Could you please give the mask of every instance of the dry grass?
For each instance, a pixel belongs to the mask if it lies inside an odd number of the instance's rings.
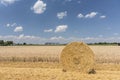
[[[5,47],[1,46],[3,47],[0,46],[0,56],[6,57],[10,57],[14,56],[19,57],[27,57],[40,56],[44,56],[42,57],[46,56],[45,57],[50,55],[51,56],[55,57],[58,56],[64,47],[65,46],[3,46]]]
[[[96,58],[96,62],[99,63],[109,63],[120,64],[120,46],[90,46],[93,51],[94,51]]]
[[[20,62],[59,62],[60,52],[61,54],[61,52],[64,47],[65,46],[6,46],[8,47],[4,46],[6,47],[0,47],[0,61],[10,61],[17,62],[15,61]],[[114,63],[119,64],[120,62],[120,47],[118,46],[90,46],[90,47],[94,52],[96,58],[96,62],[99,63]]]
[[[95,69],[97,73],[88,75],[89,74],[81,74],[78,72],[72,72],[70,71],[66,72],[62,72],[62,68],[58,61],[59,61],[59,57],[60,53],[64,47],[65,46],[25,46],[17,47],[12,46],[14,47],[0,47],[0,56],[2,59],[0,58],[1,62],[0,63],[0,80],[120,80],[120,47],[118,46],[90,46],[93,51],[94,51],[96,58],[96,60]],[[41,61],[32,61],[33,58],[37,58],[40,57],[45,60]],[[19,61],[18,57],[19,58],[21,59],[24,58],[30,58],[31,61],[28,61],[24,62],[24,60]],[[16,58],[9,62],[8,56],[10,58]],[[2,61],[6,58],[8,61]],[[54,59],[56,60],[54,61],[50,61]]]
[[[36,62],[32,63],[33,62],[8,62],[10,63],[6,62],[2,62],[1,64],[0,62],[0,80],[120,80],[120,76],[119,78],[120,72],[120,65],[116,64],[117,65],[109,64],[106,65],[100,64],[95,65],[95,66],[97,73],[98,74],[82,74],[78,72],[72,72],[70,71],[66,72],[62,72],[61,67],[62,66],[57,63],[49,63],[39,62],[41,63]]]
[[[61,52],[64,47],[65,46],[9,46],[5,47],[0,47],[0,61],[10,61],[17,62],[15,61],[20,62],[59,62],[59,56]]]
[[[97,71],[98,73],[93,75],[83,74],[81,74],[77,72],[70,72],[64,73],[60,70],[62,69],[55,69],[43,68],[45,69],[41,68],[0,68],[0,74],[3,74],[1,75],[0,76],[0,80],[120,80],[119,74],[120,76],[120,71]]]

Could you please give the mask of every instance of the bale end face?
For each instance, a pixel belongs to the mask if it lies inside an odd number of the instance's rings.
[[[69,44],[62,50],[62,52],[60,57],[60,61],[62,65],[64,70],[69,71],[77,71],[83,73],[87,73],[91,70],[95,68],[93,68],[94,64],[94,53],[93,52],[85,43],[81,42],[73,42]]]

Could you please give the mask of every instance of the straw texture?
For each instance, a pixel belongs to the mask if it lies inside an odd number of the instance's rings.
[[[60,56],[60,61],[62,65],[64,70],[67,71],[78,71],[82,73],[89,73],[89,71],[93,69],[94,63],[94,53],[93,52],[85,43],[81,42],[73,42],[69,44],[62,50],[62,52]]]

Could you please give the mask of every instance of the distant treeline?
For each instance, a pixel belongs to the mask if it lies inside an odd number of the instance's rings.
[[[120,46],[120,43],[114,42],[109,43],[111,42],[99,42],[97,43],[88,43],[88,45],[116,45]]]
[[[62,46],[67,45],[67,43],[65,44],[57,43],[51,42],[47,42],[43,44],[28,44],[24,42],[25,43],[15,43],[12,41],[8,41],[0,40],[0,46],[23,46],[21,45],[32,46],[30,45],[35,46]],[[99,42],[97,43],[86,43],[89,45],[116,45],[120,46],[120,43],[114,42],[108,43],[110,42]]]
[[[0,40],[0,46],[23,46],[21,45],[28,46],[47,46],[45,45],[50,46],[60,46],[61,45],[62,46],[67,44],[63,44],[51,42],[47,42],[43,44],[29,44],[25,42],[21,43],[16,43],[12,41],[8,41]]]
[[[8,41],[0,40],[0,46],[9,46],[13,45],[13,41]]]
[[[120,43],[114,42],[108,43],[110,42],[99,42],[97,43],[86,43],[89,45],[119,45],[120,47]],[[57,46],[62,45],[67,45],[69,43],[64,44],[56,43],[48,42],[43,45],[51,45],[49,46],[54,45],[59,45]]]
[[[12,41],[8,41],[0,40],[0,46],[8,46],[21,45],[28,45],[25,43],[15,43]]]

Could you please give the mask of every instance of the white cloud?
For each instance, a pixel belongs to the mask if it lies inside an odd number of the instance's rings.
[[[67,39],[69,43],[70,42],[73,41],[71,42],[76,41],[80,41],[88,43],[92,43],[101,42],[120,42],[120,37],[105,37],[107,38],[103,37],[90,37],[80,38],[70,37],[72,38],[65,39],[67,43]]]
[[[15,28],[14,31],[15,32],[22,32],[23,31],[23,27],[21,26],[19,26]]]
[[[10,26],[9,22],[7,25],[6,23],[6,27],[10,27]]]
[[[16,35],[12,35],[0,36],[0,40],[7,40],[14,41],[16,43],[23,43],[23,42],[36,44],[40,43],[44,43],[47,42],[48,39],[46,39],[36,36],[26,35],[22,34],[17,36]]]
[[[65,39],[61,36],[58,37],[54,36],[56,37],[51,37],[50,40],[62,40]]]
[[[5,25],[7,26],[5,27],[14,27],[18,25],[16,23],[10,24],[9,23]]]
[[[18,24],[14,23],[10,25],[12,26],[10,27],[14,27]]]
[[[80,13],[79,13],[77,17],[80,18],[84,18],[84,15]]]
[[[102,19],[107,18],[105,17],[107,16],[103,15],[99,17]]]
[[[89,13],[85,15],[84,15],[81,13],[80,13],[76,16],[79,18],[95,18],[93,17],[97,16],[98,12],[93,12]]]
[[[99,13],[97,12],[92,12],[90,13],[85,15],[85,18],[93,18]]]
[[[56,33],[59,32],[65,32],[68,27],[67,25],[60,25],[56,27],[55,31]]]
[[[45,13],[44,12],[46,9],[47,4],[42,1],[43,0],[39,0],[33,5],[34,6],[30,9],[34,11],[34,13],[39,14]]]
[[[20,34],[18,38],[20,39],[24,37],[24,34]]]
[[[107,38],[103,37],[87,37],[83,38],[73,37],[64,38],[61,36],[56,37],[55,35],[55,37],[47,38],[42,38],[38,36],[28,35],[26,35],[22,34],[17,36],[15,35],[11,35],[1,36],[0,34],[0,40],[7,40],[14,41],[16,43],[21,43],[26,42],[27,43],[40,44],[38,43],[43,44],[47,42],[53,42],[57,43],[55,42],[62,43],[67,43],[75,41],[80,41],[88,43],[103,42],[120,42],[120,37],[115,37],[117,36],[113,37],[105,37]]]
[[[0,0],[0,3],[6,6],[14,3],[19,0]]]
[[[66,15],[67,17],[67,11],[63,11],[65,12],[61,12],[57,13],[57,17],[60,19],[63,19]]]
[[[52,29],[47,29],[49,30],[44,30],[44,32],[52,32],[54,30]]]
[[[82,42],[80,41],[84,42],[89,43],[104,42],[120,42],[120,37],[105,37],[107,38],[103,37],[86,37],[84,38],[72,37],[65,38],[61,37],[52,37],[50,40],[50,41],[63,43],[67,43],[75,41],[77,41]]]
[[[64,2],[70,2],[74,1],[78,3],[82,3],[81,2],[80,0],[64,0]]]
[[[115,34],[112,34],[116,36],[120,34],[118,33],[114,33]]]
[[[34,36],[27,35],[21,34],[18,36],[18,39],[31,39],[38,38],[40,37]]]

